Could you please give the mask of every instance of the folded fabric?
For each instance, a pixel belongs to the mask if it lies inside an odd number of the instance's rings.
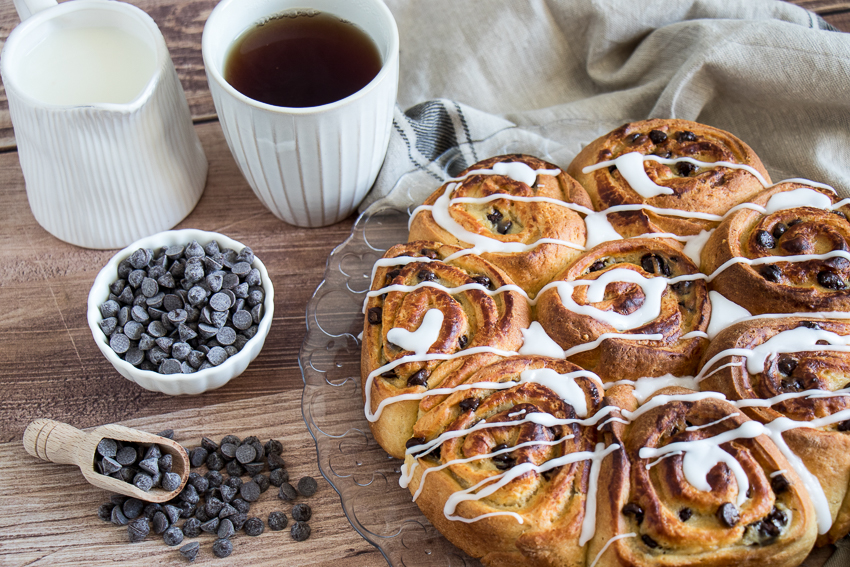
[[[819,17],[799,7],[775,0],[648,0],[633,2],[610,0],[486,0],[457,2],[453,0],[386,0],[398,21],[401,44],[399,97],[388,154],[378,180],[360,210],[394,191],[388,202],[400,208],[421,200],[445,179],[444,168],[454,171],[496,153],[527,151],[565,167],[586,143],[626,122],[655,117],[692,119],[730,131],[755,149],[773,178],[804,177],[833,184],[844,197],[850,193],[850,35],[835,31]]]

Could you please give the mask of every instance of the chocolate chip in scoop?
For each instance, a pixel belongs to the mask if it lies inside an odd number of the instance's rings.
[[[735,505],[727,502],[721,505],[716,512],[717,517],[723,525],[730,528],[736,526],[739,520],[739,511]]]

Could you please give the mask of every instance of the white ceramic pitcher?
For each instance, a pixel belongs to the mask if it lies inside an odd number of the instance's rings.
[[[63,241],[89,248],[119,248],[141,238],[173,227],[191,212],[203,193],[208,167],[201,143],[194,129],[188,105],[162,35],[154,21],[143,11],[126,3],[103,0],[71,0],[58,5],[55,0],[13,0],[23,22],[11,33],[0,56],[0,71],[5,86],[29,203],[36,220],[49,232]],[[115,28],[144,42],[156,54],[154,73],[137,98],[125,104],[99,103],[76,105],[51,104],[39,99],[22,84],[23,62],[28,54],[55,30],[76,28]]]

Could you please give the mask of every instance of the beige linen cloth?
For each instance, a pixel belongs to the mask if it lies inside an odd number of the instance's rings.
[[[819,17],[797,6],[772,0],[386,0],[399,25],[401,82],[387,158],[376,183],[360,210],[386,196],[382,203],[402,209],[422,202],[446,177],[483,158],[505,152],[527,151],[566,167],[585,144],[624,123],[654,117],[694,120],[730,131],[751,146],[762,159],[774,181],[801,176],[834,185],[842,196],[850,196],[850,34],[836,32]],[[850,540],[845,538],[825,567],[850,566]]]
[[[450,173],[502,151],[533,150],[564,168],[589,141],[627,122],[655,117],[695,120],[730,131],[750,145],[762,159],[774,180],[800,176],[834,185],[844,197],[850,194],[850,35],[835,31],[816,15],[789,3],[765,0],[386,0],[398,23],[401,42],[399,94],[388,155],[378,179],[360,210],[390,193],[404,176],[402,187],[389,200],[401,207],[426,198],[445,176],[443,163],[434,160],[451,147],[458,148],[449,169]]]

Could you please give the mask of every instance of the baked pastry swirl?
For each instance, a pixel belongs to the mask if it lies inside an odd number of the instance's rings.
[[[456,390],[418,419],[409,446],[403,475],[425,516],[455,544],[488,565],[584,565],[586,544],[595,528],[594,503],[588,508],[596,487],[593,455],[599,435],[592,418],[601,406],[604,392],[598,379],[567,361],[535,356],[506,358],[467,376],[465,384],[500,383],[502,389],[479,388]]]
[[[746,200],[770,183],[769,175],[753,150],[743,142],[728,132],[698,123],[675,119],[654,119],[626,124],[588,144],[574,159],[566,171],[587,190],[597,212],[621,205],[640,204],[649,207],[636,210],[609,212],[606,217],[616,231],[627,238],[650,233],[671,233],[677,235],[694,235],[716,224],[716,220],[697,217],[686,213],[707,213],[711,215],[723,215],[733,206]],[[657,209],[676,209],[686,214],[670,214]]]
[[[772,186],[758,157],[742,141],[719,129],[679,120],[649,120],[623,126],[586,147],[567,170],[586,188],[586,193],[552,163],[517,154],[483,160],[443,186],[413,212],[409,243],[393,247],[376,265],[365,308],[362,366],[365,411],[377,442],[393,456],[406,458],[400,478],[426,516],[449,540],[486,565],[675,567],[737,565],[799,566],[813,546],[833,542],[850,531],[850,322],[850,309],[850,209],[827,185],[795,179]]]
[[[372,287],[365,306],[366,320],[364,329],[361,368],[365,398],[374,420],[371,424],[374,436],[389,454],[399,458],[404,457],[404,442],[410,437],[418,412],[418,399],[396,398],[410,394],[421,394],[469,361],[465,355],[452,356],[470,349],[516,351],[522,343],[521,329],[529,327],[530,309],[525,298],[514,290],[490,294],[486,292],[512,283],[502,271],[478,256],[462,255],[451,260],[446,259],[462,250],[456,247],[429,241],[419,241],[393,246],[384,256],[384,265],[376,267]]]
[[[585,224],[579,214],[565,205],[573,203],[575,209],[588,211],[592,203],[583,188],[556,166],[534,157],[520,154],[511,154],[494,157],[474,164],[434,192],[414,215],[411,222],[409,240],[434,240],[465,248],[476,248],[478,254],[506,272],[513,281],[529,293],[535,293],[582,251],[586,239]],[[504,197],[493,199],[497,194]],[[532,201],[536,198],[549,199]]]
[[[629,239],[605,243],[580,256],[538,297],[536,317],[549,336],[562,348],[572,352],[568,359],[597,374],[604,382],[670,374],[684,376],[694,372],[698,361],[708,343],[705,333],[709,323],[711,309],[705,281],[699,275],[697,267],[677,248],[656,239]],[[582,346],[601,340],[592,350]],[[595,285],[582,285],[577,282],[603,282]],[[568,282],[569,286],[560,285],[556,282]],[[692,280],[682,276],[698,276]],[[639,338],[645,334],[654,338]]]
[[[837,197],[829,190],[792,182],[778,184],[753,198],[750,203],[759,209],[743,208],[734,212],[725,219],[707,241],[701,255],[702,270],[707,274],[714,274],[711,287],[755,314],[830,311],[850,311],[850,223],[847,219],[850,207],[845,205],[836,207]]]
[[[700,383],[701,390],[721,392],[730,400],[741,401],[737,406],[750,418],[766,424],[782,418],[793,421],[787,425],[805,425],[788,429],[781,434],[791,451],[800,457],[808,471],[816,474],[823,494],[812,494],[813,501],[823,497],[828,504],[832,523],[830,530],[822,536],[820,543],[833,543],[850,530],[850,406],[850,323],[843,321],[815,320],[799,317],[763,320],[751,320],[738,323],[722,331],[711,344],[705,355],[704,379]],[[770,349],[766,357],[758,349]]]
[[[588,558],[598,558],[597,566],[682,566],[723,567],[734,565],[796,566],[806,557],[817,535],[815,512],[801,481],[760,424],[751,421],[718,394],[700,393],[676,387],[662,389],[635,412],[624,411],[630,425],[614,424],[605,441],[623,446],[603,461],[599,484],[607,487],[600,504],[596,536],[590,546]]]

